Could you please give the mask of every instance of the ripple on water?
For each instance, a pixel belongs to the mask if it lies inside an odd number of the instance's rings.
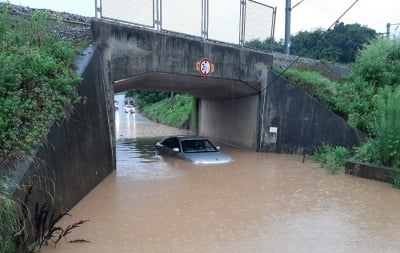
[[[121,139],[117,141],[117,176],[119,180],[127,180],[160,179],[174,178],[180,175],[182,172],[175,169],[167,163],[159,162],[165,159],[161,156],[157,155],[154,145],[158,141],[163,137],[156,137],[154,138]]]

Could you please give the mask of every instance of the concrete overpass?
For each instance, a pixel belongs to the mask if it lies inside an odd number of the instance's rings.
[[[182,92],[191,94],[199,99],[199,133],[226,143],[256,150],[259,142],[259,130],[260,90],[267,85],[268,72],[272,64],[272,55],[262,52],[257,52],[235,47],[231,45],[214,43],[200,39],[183,35],[166,33],[98,20],[93,20],[92,24],[93,38],[100,50],[106,69],[104,69],[109,83],[113,83],[113,88],[115,93],[133,89]],[[213,73],[209,76],[203,76],[195,66],[205,57],[213,64]]]

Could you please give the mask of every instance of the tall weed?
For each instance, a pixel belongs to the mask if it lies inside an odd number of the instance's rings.
[[[327,144],[322,144],[321,146],[316,148],[314,152],[314,156],[316,161],[321,164],[322,167],[332,174],[337,174],[344,171],[344,166],[346,161],[349,157],[350,155],[348,150],[344,147],[336,146],[338,147],[332,147],[331,145]]]
[[[375,141],[376,147],[376,151],[383,165],[394,168],[400,168],[400,87],[397,87],[393,92],[388,88],[382,90],[379,97],[377,107],[377,115],[376,122],[374,126],[374,131],[376,136]]]
[[[16,232],[18,231],[18,227],[20,227],[19,222],[17,204],[13,201],[11,197],[8,193],[8,191],[11,186],[11,182],[5,177],[0,177],[0,253],[12,253],[16,251],[15,236]]]

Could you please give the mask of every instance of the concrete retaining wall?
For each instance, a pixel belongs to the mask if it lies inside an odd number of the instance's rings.
[[[100,182],[115,169],[116,165],[114,151],[114,134],[110,128],[109,122],[114,120],[110,115],[109,111],[113,112],[112,104],[108,105],[107,99],[109,91],[102,75],[102,68],[99,64],[100,56],[94,48],[88,48],[78,62],[78,71],[84,79],[79,88],[79,95],[86,97],[86,103],[75,105],[71,118],[63,122],[60,126],[56,125],[52,126],[48,135],[48,141],[45,147],[39,149],[35,158],[26,171],[24,167],[19,165],[19,174],[24,175],[21,184],[28,185],[34,185],[33,204],[37,201],[53,203],[55,213],[57,214],[68,211],[86,195]],[[18,192],[19,196],[24,192]]]
[[[285,79],[280,77],[275,73],[270,71],[268,79],[268,86],[265,92],[265,107],[261,109],[263,116],[261,130],[261,141],[260,151],[303,154],[304,153],[311,153],[315,147],[325,143],[337,146],[353,147],[359,145],[359,137],[357,131],[350,127],[345,120],[338,116],[321,104],[315,99],[301,89],[292,85]]]
[[[348,160],[350,161],[346,161],[345,168],[345,173],[351,175],[360,177],[374,180],[389,183],[393,183],[392,176],[395,171],[393,168],[385,167],[372,164],[364,163],[356,161],[352,161]]]

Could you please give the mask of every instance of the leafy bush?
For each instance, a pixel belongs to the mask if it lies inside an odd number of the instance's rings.
[[[338,87],[338,91],[336,99],[336,107],[340,111],[345,115],[348,122],[351,126],[355,128],[363,131],[367,133],[372,134],[372,123],[374,119],[375,105],[374,101],[376,93],[375,87],[364,80],[360,77],[355,77],[351,80],[347,80]]]
[[[81,100],[76,91],[77,85],[81,82],[81,78],[74,73],[73,66],[76,55],[71,44],[59,40],[51,33],[52,27],[57,26],[57,22],[48,18],[48,14],[44,12],[37,12],[30,18],[22,18],[9,15],[5,7],[0,14],[0,151],[0,162],[13,157],[17,159],[26,154],[32,154],[36,147],[45,141],[49,126],[54,122],[61,122],[69,112],[68,106]]]
[[[372,125],[375,121],[377,110],[377,103],[376,99],[381,95],[383,89],[392,89],[400,84],[400,53],[400,41],[397,39],[390,40],[386,39],[377,39],[367,46],[358,55],[353,68],[353,72],[340,87],[338,95],[341,97],[339,107],[343,109],[348,116],[349,122],[352,126],[364,131],[373,136],[375,136]]]
[[[375,147],[374,140],[372,139],[367,139],[361,146],[356,148],[355,153],[353,157],[354,160],[367,163],[373,163],[378,164],[376,165],[382,164],[375,151]]]
[[[395,39],[391,40],[387,39],[377,39],[372,43],[366,46],[356,58],[356,63],[353,68],[353,76],[361,77],[367,82],[375,87],[394,86],[398,85],[400,82],[400,74],[398,70],[400,69],[400,41]]]
[[[350,157],[349,152],[346,148],[338,146],[337,147],[333,147],[330,145],[326,144],[322,144],[320,147],[316,148],[315,153],[314,151],[315,160],[320,163],[322,167],[323,167],[332,174],[337,174],[340,172],[344,171],[344,167],[346,160]]]

